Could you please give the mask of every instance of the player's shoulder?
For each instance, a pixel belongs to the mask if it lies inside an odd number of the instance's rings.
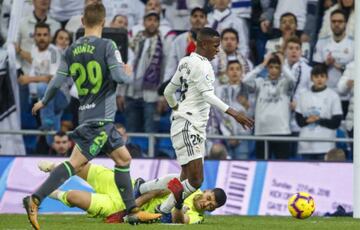
[[[326,35],[318,38],[318,42],[319,44],[324,43],[330,42],[332,37],[331,35]]]

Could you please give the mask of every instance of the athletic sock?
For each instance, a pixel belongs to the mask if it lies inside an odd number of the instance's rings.
[[[74,175],[74,169],[70,162],[66,161],[56,167],[50,174],[50,175],[46,180],[36,191],[32,196],[36,198],[39,202],[40,205],[41,201],[56,189],[62,185],[67,179]]]
[[[160,207],[160,211],[164,213],[170,213],[173,208],[175,207],[176,201],[173,195],[174,194],[170,194],[168,198],[162,203]],[[182,181],[182,184],[184,188],[184,192],[183,193],[184,199],[185,199],[197,190],[197,189],[192,186],[189,182],[187,178],[186,180]]]
[[[132,209],[136,207],[135,201],[133,193],[133,189],[131,181],[131,179],[129,171],[130,171],[129,166],[121,167],[123,166],[115,166],[114,175],[115,173],[115,182],[123,201],[124,202],[126,207],[126,211],[129,213]]]
[[[178,174],[169,174],[163,177],[146,182],[142,184],[141,185],[139,189],[141,194],[143,194],[150,191],[156,190],[167,189],[167,185],[170,180],[176,177],[178,178],[179,177]]]

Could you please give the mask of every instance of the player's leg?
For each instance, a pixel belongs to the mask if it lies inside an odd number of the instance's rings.
[[[88,160],[80,151],[77,147],[75,147],[69,160],[64,162],[60,164],[52,171],[47,179],[35,192],[35,193],[30,196],[25,197],[23,200],[23,205],[26,210],[28,215],[28,219],[35,229],[39,229],[40,227],[37,220],[38,207],[39,207],[43,199],[65,182],[69,177],[73,176],[76,172],[80,170],[82,166],[86,164]]]
[[[51,161],[45,160],[43,160],[38,162],[38,168],[42,171],[46,173],[49,172],[53,171],[58,165],[55,163]],[[88,161],[88,163],[84,165],[84,166],[79,169],[81,170],[77,172],[76,175],[83,179],[83,180],[87,181],[88,173],[91,165]]]
[[[171,213],[172,208],[174,208],[176,203],[176,200],[178,200],[178,196],[183,196],[180,198],[184,199],[189,196],[193,193],[199,188],[200,188],[203,181],[203,160],[204,159],[201,158],[190,161],[187,165],[182,165],[182,175],[186,175],[187,177],[186,179],[182,180],[182,184],[184,189],[182,194],[170,194],[167,200],[163,202],[161,206],[160,207],[160,211],[164,213]]]
[[[167,185],[170,180],[174,178],[179,178],[179,175],[177,174],[169,174],[162,177],[152,180],[146,182],[140,185],[139,188],[140,195],[151,191],[158,190],[162,190],[167,189]],[[134,189],[135,191],[135,188]]]

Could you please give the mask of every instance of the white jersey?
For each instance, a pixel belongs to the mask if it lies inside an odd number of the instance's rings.
[[[39,51],[39,49],[34,45],[31,51],[32,61],[31,69],[30,72],[30,76],[49,76],[47,75],[55,76],[55,75],[60,63],[60,53],[58,49],[52,44],[51,43],[47,49],[43,51]],[[30,94],[36,95],[37,93],[37,84],[39,83],[31,83],[29,84],[29,88]]]
[[[313,56],[313,61],[315,62],[324,63],[326,60],[328,55],[332,54],[331,55],[335,60],[335,62],[344,66],[349,63],[354,59],[354,43],[352,38],[348,36],[344,37],[340,42],[335,42],[332,36],[329,36],[322,39],[319,39],[316,45],[315,52]],[[335,90],[335,92],[337,88],[337,84],[339,80],[342,75],[342,72],[334,67],[330,67],[328,70],[328,78],[327,86]]]
[[[320,92],[314,92],[310,90],[302,93],[296,107],[296,112],[301,114],[305,117],[312,115],[317,115],[324,119],[331,119],[332,116],[337,115],[342,115],[342,111],[340,99],[338,95],[334,90],[328,88]],[[312,137],[316,138],[320,137],[327,138],[336,138],[336,130],[331,129],[321,126],[317,122],[309,125],[302,127],[300,131],[300,137]],[[298,149],[298,153],[302,154],[325,153],[336,146],[333,142],[299,142]]]
[[[210,106],[203,98],[202,93],[208,91],[214,91],[214,87],[215,77],[213,69],[208,59],[194,52],[190,55],[181,59],[177,70],[170,83],[180,88],[179,108],[173,112],[173,117],[179,116],[189,120],[201,133],[205,134],[206,126],[209,118]],[[177,134],[175,133],[171,135]]]

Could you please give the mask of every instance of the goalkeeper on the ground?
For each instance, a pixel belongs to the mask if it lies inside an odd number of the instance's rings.
[[[173,223],[182,223],[189,224],[202,223],[204,220],[204,213],[207,211],[211,212],[220,207],[226,202],[226,194],[222,189],[218,188],[202,191],[198,190],[184,200],[182,198],[183,187],[179,180],[177,179],[179,175],[175,174],[171,174],[160,178],[146,182],[139,178],[133,183],[137,206],[146,211],[155,213],[157,208],[168,196],[171,190],[176,198],[176,204],[169,219],[162,219],[162,222]],[[67,191],[55,190],[49,197],[60,201],[70,207],[78,207],[87,212],[89,216],[104,218],[107,223],[123,222],[123,216],[125,216],[125,205],[120,195],[114,182],[114,172],[107,168],[99,165],[87,163],[76,175],[87,182],[94,190],[94,193],[77,190],[71,190]],[[42,161],[39,164],[40,171],[49,172],[56,166],[54,162]]]

